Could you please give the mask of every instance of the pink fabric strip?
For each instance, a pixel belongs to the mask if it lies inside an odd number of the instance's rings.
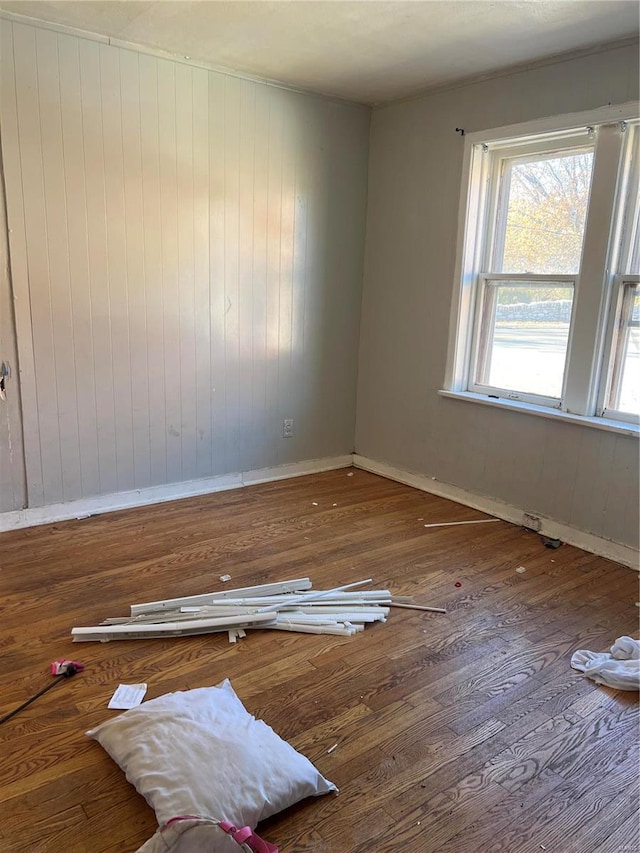
[[[171,826],[173,823],[186,820],[202,820],[202,818],[198,816],[190,815],[184,815],[182,816],[178,816],[174,817],[168,821],[160,830],[163,831]]]
[[[244,844],[250,848],[255,853],[279,853],[278,848],[274,845],[257,836],[250,827],[246,826],[239,829],[229,821],[220,821],[216,824],[234,839],[239,845]],[[172,818],[162,827],[161,831],[165,831],[174,823],[187,820],[194,820],[202,822],[206,821],[216,825],[213,821],[207,820],[199,816],[189,815],[185,815]]]
[[[238,844],[246,844],[255,853],[279,853],[278,848],[255,834],[251,828],[247,826],[239,829],[227,821],[222,821],[218,824],[224,831],[231,835]]]

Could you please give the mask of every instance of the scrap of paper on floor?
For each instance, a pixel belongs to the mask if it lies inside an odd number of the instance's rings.
[[[114,693],[108,705],[109,709],[127,710],[135,707],[141,704],[146,693],[147,687],[146,683],[132,685],[120,684]]]

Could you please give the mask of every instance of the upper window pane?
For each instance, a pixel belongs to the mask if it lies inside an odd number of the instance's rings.
[[[591,180],[593,160],[593,150],[576,150],[567,153],[516,159],[505,162],[497,221],[494,270],[507,273],[573,274],[579,272]]]
[[[625,197],[623,201],[621,255],[619,266],[619,272],[625,274],[640,275],[640,124],[633,127],[629,127],[627,131],[627,146],[629,173],[629,178]]]
[[[633,274],[640,275],[640,186],[636,191],[635,199],[633,203],[635,210],[632,214],[633,218],[631,225],[631,235],[628,268],[624,271]]]

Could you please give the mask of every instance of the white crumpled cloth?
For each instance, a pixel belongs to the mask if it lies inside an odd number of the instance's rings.
[[[597,683],[619,690],[640,690],[640,641],[624,636],[617,639],[611,648],[611,653],[598,653],[586,650],[579,650],[574,653],[571,660],[571,666],[575,669],[580,670]]]

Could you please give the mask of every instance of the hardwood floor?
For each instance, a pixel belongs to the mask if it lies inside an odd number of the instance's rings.
[[[114,714],[105,707],[118,682],[148,682],[147,699],[174,690],[214,684],[228,676],[250,712],[265,719],[339,786],[340,794],[306,802],[262,824],[262,835],[290,853],[395,853],[404,849],[424,853],[522,853],[546,849],[558,853],[638,853],[638,695],[600,688],[569,668],[571,653],[579,647],[605,651],[620,634],[638,634],[637,573],[569,546],[549,551],[536,535],[506,523],[425,529],[423,523],[483,518],[479,512],[364,472],[339,471],[0,535],[1,645],[0,714],[25,700],[48,681],[48,662],[61,656],[83,660],[87,671],[53,689],[0,729],[0,851],[82,853],[133,851],[155,831],[154,815],[111,760],[84,732]],[[257,632],[231,647],[225,635],[159,640],[71,644],[69,629],[127,613],[129,603],[217,589],[225,572],[237,586],[309,575],[318,587],[372,577],[375,585],[431,605],[448,607],[447,615],[401,610],[354,638]]]

